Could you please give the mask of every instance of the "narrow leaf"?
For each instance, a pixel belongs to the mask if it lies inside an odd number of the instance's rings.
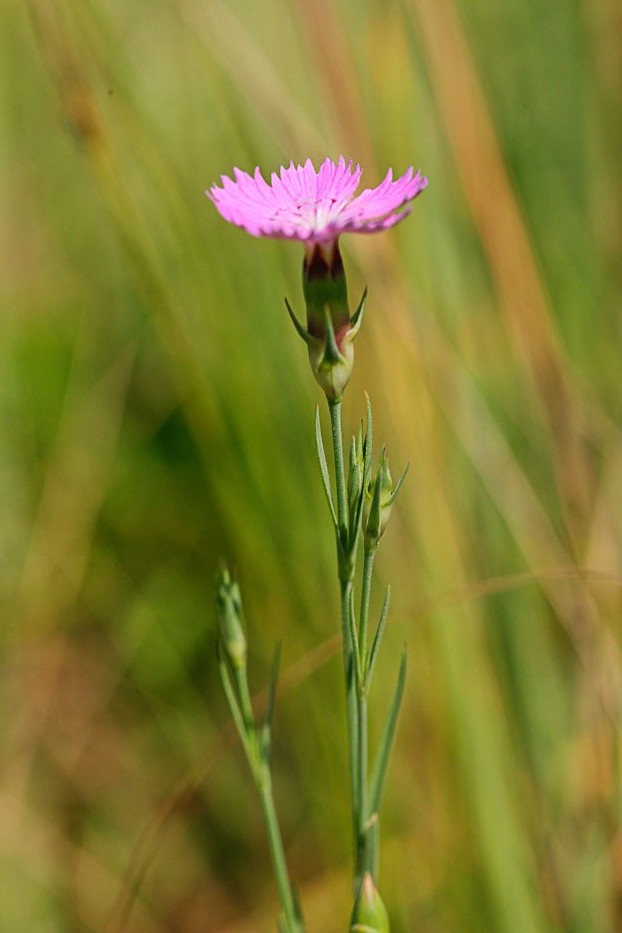
[[[373,424],[371,402],[368,394],[365,392],[366,406],[366,432],[363,445],[364,473],[364,486],[367,487],[371,473],[373,464],[372,458],[373,458],[372,442],[373,438]]]
[[[355,515],[360,493],[362,476],[361,469],[357,454],[356,439],[353,437],[351,442],[348,481],[348,503],[349,507],[348,512],[349,515]]]
[[[404,689],[406,672],[406,651],[404,650],[402,656],[396,685],[390,705],[384,730],[381,739],[375,761],[370,784],[369,808],[370,814],[379,811],[391,749],[394,737],[397,720]]]
[[[363,461],[363,423],[361,419],[356,437],[356,445],[357,457],[360,463],[364,462]]]
[[[387,503],[387,505],[392,505],[407,474],[409,469],[410,464],[407,464],[404,470],[394,485]]]
[[[364,503],[365,494],[364,487],[363,487],[356,501],[352,516],[349,541],[351,549],[354,550],[360,529]]]
[[[387,586],[385,597],[379,621],[370,650],[366,659],[365,672],[366,690],[370,686],[377,657],[388,615],[390,600],[390,586]]]
[[[324,490],[331,514],[334,526],[337,530],[338,526],[337,516],[332,498],[328,468],[321,430],[321,426],[319,406],[316,409],[316,424],[315,422],[317,451],[323,483]]]
[[[299,336],[309,345],[314,340],[303,327],[298,320],[287,298],[285,298],[284,300],[289,315]]]
[[[358,536],[360,531],[366,494],[366,486],[364,480],[354,505],[354,509],[351,511],[350,546],[353,551],[356,547]]]
[[[351,319],[350,324],[350,335],[352,339],[356,336],[359,331],[362,324],[367,294],[367,287],[365,287],[358,306]]]

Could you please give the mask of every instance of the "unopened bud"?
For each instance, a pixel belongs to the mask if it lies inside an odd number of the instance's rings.
[[[240,589],[237,581],[231,579],[228,569],[224,569],[220,574],[217,580],[216,591],[216,602],[221,642],[223,649],[234,667],[240,668],[246,664],[247,648],[246,637],[244,631],[243,616]]]
[[[389,917],[374,882],[371,873],[367,872],[364,877],[353,911],[350,924],[350,933],[389,933],[390,929]]]
[[[363,521],[365,550],[370,551],[375,550],[386,528],[391,512],[393,502],[401,481],[394,487],[389,469],[386,452],[383,448],[374,478],[371,482],[367,493]]]

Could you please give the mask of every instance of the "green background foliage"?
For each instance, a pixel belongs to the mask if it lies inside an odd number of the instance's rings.
[[[261,820],[217,677],[213,576],[223,554],[238,570],[248,615],[252,680],[260,703],[275,641],[282,640],[284,669],[275,736],[276,788],[288,857],[311,930],[344,930],[350,905],[348,804],[333,543],[313,447],[314,406],[321,400],[281,301],[285,293],[301,311],[299,245],[253,239],[222,221],[202,191],[222,173],[344,154],[362,163],[367,185],[414,163],[431,181],[409,219],[390,233],[342,242],[353,301],[366,283],[371,295],[343,416],[355,431],[369,391],[375,406],[375,438],[387,442],[394,472],[412,464],[377,561],[380,580],[392,583],[393,605],[372,703],[372,728],[378,728],[395,679],[401,644],[408,644],[409,676],[383,814],[381,890],[397,932],[606,933],[622,925],[619,738],[621,683],[622,435],[620,429],[621,31],[616,1],[535,0],[208,0],[5,0],[0,6],[0,596],[2,611],[0,926],[9,933],[61,931],[252,931],[273,929],[277,906]]]

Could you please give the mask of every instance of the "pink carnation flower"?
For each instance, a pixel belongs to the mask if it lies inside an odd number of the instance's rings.
[[[370,233],[390,228],[410,213],[409,203],[427,186],[427,179],[411,167],[400,177],[394,180],[391,168],[378,187],[364,190],[355,197],[361,174],[361,168],[341,156],[336,164],[327,157],[317,172],[309,158],[304,165],[281,167],[280,173],[272,172],[270,185],[264,179],[258,167],[253,176],[234,167],[235,180],[221,175],[222,187],[214,184],[207,193],[223,217],[253,235],[297,240],[309,245],[334,243],[341,233]]]

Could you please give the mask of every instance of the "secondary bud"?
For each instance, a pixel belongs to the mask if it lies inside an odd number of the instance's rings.
[[[350,933],[389,933],[390,929],[388,914],[376,887],[371,873],[367,872],[364,877],[352,914],[350,926]]]
[[[388,464],[386,449],[382,450],[375,475],[370,483],[367,493],[363,518],[364,540],[365,551],[374,551],[377,547],[389,520],[393,503],[404,479],[408,468],[407,467],[394,485],[393,483]]]
[[[246,637],[244,631],[243,616],[240,589],[237,581],[231,579],[228,569],[223,569],[217,579],[216,592],[216,603],[221,642],[223,648],[233,667],[238,668],[244,667],[246,663],[247,649]]]

